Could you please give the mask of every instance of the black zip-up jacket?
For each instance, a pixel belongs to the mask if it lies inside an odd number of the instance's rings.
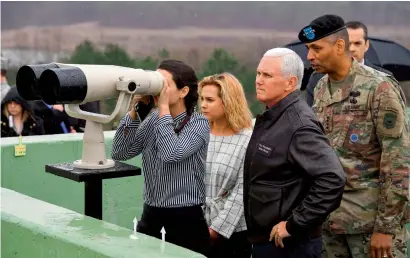
[[[295,91],[283,99],[273,107],[257,117],[253,134],[248,145],[244,166],[244,207],[249,239],[253,243],[269,241],[270,232],[275,225],[282,221],[287,221],[286,229],[293,239],[312,236],[313,232],[319,232],[322,224],[331,212],[338,208],[340,204],[346,180],[344,171],[336,154],[331,147],[322,126],[311,109],[301,97],[300,91]]]
[[[35,116],[29,103],[22,98],[19,94],[15,86],[10,88],[10,89],[4,98],[1,104],[1,138],[8,137],[14,137],[19,136],[14,129],[9,127],[9,119],[3,112],[6,108],[7,102],[13,101],[21,105],[23,109],[23,112],[26,111],[30,114],[29,115],[26,120],[23,124],[23,128],[21,134],[23,136],[44,135],[43,120]]]

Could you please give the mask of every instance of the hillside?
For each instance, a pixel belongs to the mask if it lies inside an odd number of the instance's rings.
[[[410,48],[410,2],[1,2],[1,24],[2,32],[1,43],[3,49],[25,49],[57,53],[62,52],[71,53],[83,40],[89,40],[101,48],[110,43],[118,44],[133,56],[154,55],[163,48],[169,49],[173,57],[187,58],[199,64],[216,47],[223,47],[242,60],[250,60],[257,59],[268,48],[280,46],[295,40],[299,29],[314,18],[325,13],[333,13],[341,15],[346,20],[359,18],[369,26],[369,35],[392,39]]]
[[[191,2],[46,2],[9,2],[1,2],[1,11],[2,31],[29,26],[58,26],[88,22],[98,22],[103,26],[154,29],[176,28],[186,26],[206,28],[254,28],[286,31],[299,29],[309,21],[316,17],[326,13],[332,13],[340,15],[346,20],[359,19],[369,25],[378,26],[410,26],[410,2],[310,2]]]

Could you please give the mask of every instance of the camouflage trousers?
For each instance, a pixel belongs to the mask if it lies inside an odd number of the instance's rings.
[[[370,242],[371,234],[343,235],[337,235],[330,232],[326,230],[323,230],[322,235],[322,258],[371,258],[370,246]],[[404,226],[402,230],[393,240],[393,246],[392,251],[393,257],[398,258],[407,258],[407,246],[409,237],[409,233]]]

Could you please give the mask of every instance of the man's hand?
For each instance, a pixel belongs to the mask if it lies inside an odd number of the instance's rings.
[[[393,258],[392,251],[392,235],[385,234],[374,232],[372,236],[371,237],[370,244],[371,254],[371,258]]]
[[[286,229],[286,221],[282,221],[273,227],[270,235],[270,239],[268,240],[273,241],[271,240],[275,239],[275,245],[276,247],[281,246],[279,247],[284,248],[283,239],[290,236]]]
[[[215,240],[219,238],[219,237],[218,233],[211,228],[209,228],[209,231],[211,240]]]

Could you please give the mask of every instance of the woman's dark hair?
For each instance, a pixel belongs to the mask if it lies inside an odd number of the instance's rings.
[[[165,60],[160,63],[158,69],[167,70],[172,76],[177,88],[181,89],[186,86],[190,87],[189,88],[189,93],[185,96],[184,101],[188,114],[191,115],[194,109],[197,104],[198,98],[198,79],[194,70],[189,66],[183,62],[178,60]]]

